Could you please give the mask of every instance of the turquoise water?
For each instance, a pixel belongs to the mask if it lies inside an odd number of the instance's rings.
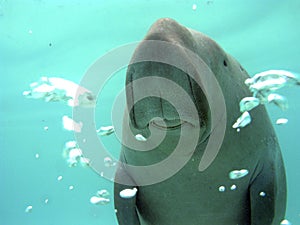
[[[63,130],[61,120],[63,115],[72,115],[72,109],[60,103],[49,103],[24,98],[21,93],[29,88],[29,84],[44,75],[61,77],[78,83],[92,63],[108,51],[122,45],[142,39],[151,24],[157,19],[163,17],[170,17],[187,26],[207,34],[219,43],[223,48],[237,59],[250,74],[270,69],[284,69],[300,73],[300,29],[300,2],[296,0],[277,1],[273,0],[258,1],[214,0],[210,1],[190,0],[163,1],[159,0],[111,1],[88,1],[0,0],[0,73],[2,78],[0,93],[1,98],[0,159],[0,225],[55,225],[59,224],[78,225],[116,225],[113,203],[105,205],[92,205],[89,200],[97,190],[106,189],[111,192],[113,184],[88,168],[77,167],[69,168],[61,152],[66,141],[74,140],[74,133]],[[281,92],[289,99],[290,108],[285,113],[274,107],[267,108],[273,121],[280,116],[290,119],[286,125],[275,127],[280,141],[288,178],[288,199],[287,218],[295,225],[300,224],[299,173],[300,152],[298,147],[299,135],[299,88],[287,88]],[[97,105],[95,122],[97,126],[111,124],[110,109],[115,96],[122,88],[124,80],[124,71],[119,71],[101,93],[101,100]],[[120,146],[113,134],[102,139],[113,155],[117,155]],[[25,208],[29,205],[33,206],[31,213],[25,213]],[[59,175],[64,176],[61,181],[56,180]],[[192,9],[193,4],[197,4],[197,10]],[[75,188],[69,191],[71,185]]]

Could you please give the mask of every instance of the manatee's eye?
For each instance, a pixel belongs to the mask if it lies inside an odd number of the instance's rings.
[[[223,64],[226,68],[227,67],[227,63],[225,59],[223,62]]]

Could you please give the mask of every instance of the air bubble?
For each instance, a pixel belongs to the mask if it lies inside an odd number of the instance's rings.
[[[139,141],[147,141],[147,140],[143,135],[139,134],[137,134],[136,136],[135,134],[135,139]]]
[[[280,118],[276,120],[276,124],[278,125],[282,125],[287,123],[288,121],[288,119],[284,118]]]
[[[246,110],[236,121],[232,126],[232,128],[239,129],[237,128],[242,128],[246,126],[251,122],[251,117],[250,115]]]
[[[110,157],[105,157],[103,161],[104,161],[104,165],[107,167],[111,167],[116,165],[116,161],[115,163]]]
[[[96,131],[98,135],[103,136],[107,136],[113,133],[114,133],[114,127],[112,126],[103,126],[101,127]]]
[[[265,197],[266,195],[266,193],[265,192],[261,192],[258,194],[262,197]]]
[[[125,198],[131,198],[135,196],[137,192],[137,188],[132,188],[134,189],[125,189],[121,191],[120,192],[120,197]]]
[[[96,195],[100,197],[106,197],[110,195],[110,194],[107,190],[103,189],[98,191],[97,191]]]
[[[30,205],[26,207],[25,212],[27,213],[31,213],[33,208],[34,207]]]
[[[280,225],[292,225],[291,222],[285,219],[286,220],[281,221]]]
[[[80,120],[80,122],[76,122],[71,118],[70,118],[67,116],[63,116],[62,121],[63,126],[65,130],[79,132],[77,133],[81,132],[82,126],[83,128],[83,124]]]
[[[109,203],[111,201],[107,198],[95,196],[92,196],[90,199],[90,203],[97,205],[99,204],[101,205],[105,205]]]
[[[230,188],[230,190],[236,190],[237,186],[236,185],[232,185]]]
[[[229,178],[232,179],[239,179],[246,176],[247,174],[248,176],[249,171],[246,169],[242,169],[240,170],[234,170],[229,173]]]
[[[226,190],[225,186],[220,186],[219,188],[219,192],[224,192]]]

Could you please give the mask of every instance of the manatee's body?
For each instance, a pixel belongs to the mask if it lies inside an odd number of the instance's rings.
[[[286,186],[285,173],[280,150],[277,139],[265,109],[261,106],[251,112],[253,122],[239,132],[233,129],[232,125],[239,116],[239,101],[250,94],[244,82],[248,75],[238,63],[221,49],[214,41],[200,33],[186,28],[171,19],[159,19],[150,29],[144,40],[154,40],[170,42],[188,49],[198,55],[209,68],[219,83],[224,96],[226,108],[223,112],[219,112],[220,118],[220,123],[211,124],[211,112],[207,100],[200,87],[181,70],[160,62],[141,62],[130,65],[127,72],[127,84],[140,78],[152,76],[165,77],[180,85],[191,97],[195,103],[200,121],[200,131],[198,144],[196,149],[188,145],[184,146],[182,157],[189,155],[190,159],[181,169],[172,176],[159,182],[144,185],[146,180],[160,175],[160,170],[153,173],[132,171],[127,165],[145,166],[154,164],[168,157],[176,146],[181,128],[189,129],[192,134],[195,127],[184,128],[188,123],[182,124],[171,106],[163,100],[152,97],[139,101],[130,112],[129,124],[132,130],[137,133],[146,134],[145,130],[152,126],[151,131],[158,133],[168,127],[167,135],[162,144],[150,151],[140,152],[123,146],[120,159],[124,163],[119,166],[116,176],[115,189],[115,205],[119,225],[249,225],[278,225],[284,218],[286,203]],[[226,128],[224,138],[217,156],[205,170],[199,172],[199,165],[211,135],[219,129],[224,118]],[[165,93],[159,83],[155,84],[144,83],[138,87],[132,85],[127,91],[127,102],[133,102],[138,91],[142,91],[149,85],[156,85]],[[120,197],[119,193],[122,189],[137,187],[138,191],[135,197],[126,199]],[[250,173],[239,179],[229,179],[229,171],[247,169]],[[132,62],[139,61],[148,46],[142,42],[133,56]],[[158,122],[150,122],[155,116],[165,119],[166,125]],[[186,53],[172,56],[180,61],[185,61]],[[165,54],[159,49],[151,49],[152,54]],[[123,140],[127,139],[127,130],[123,134]],[[176,95],[176,91],[169,90],[170,93]],[[193,64],[189,68],[198,66]]]

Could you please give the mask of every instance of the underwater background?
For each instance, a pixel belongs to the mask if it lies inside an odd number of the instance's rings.
[[[22,93],[29,88],[29,84],[38,80],[41,76],[60,77],[79,83],[90,66],[99,58],[111,50],[128,43],[141,40],[153,22],[162,17],[171,17],[186,26],[207,34],[240,62],[250,75],[270,69],[283,69],[300,73],[300,0],[294,0],[240,0],[132,0],[128,1],[114,0],[80,0],[0,0],[0,142],[0,225],[117,225],[114,211],[112,189],[112,182],[102,177],[90,168],[81,166],[69,167],[62,154],[65,142],[75,140],[74,133],[63,129],[62,116],[72,116],[72,108],[60,103],[50,103],[25,98]],[[285,111],[273,106],[268,106],[268,110],[275,127],[282,150],[286,168],[288,187],[288,201],[286,218],[294,225],[300,225],[300,200],[299,196],[300,184],[300,148],[299,142],[300,118],[299,87],[289,87],[279,92],[289,99],[289,109]],[[116,95],[121,91],[124,85],[125,69],[116,72],[103,89],[97,103],[95,122],[96,127],[111,125],[111,107]],[[90,199],[97,191],[103,189],[110,191],[110,203],[105,205],[95,205],[90,203]],[[121,146],[114,135],[103,137],[103,142],[116,158]],[[289,123],[279,126],[275,124],[276,119],[281,117],[288,118]]]

